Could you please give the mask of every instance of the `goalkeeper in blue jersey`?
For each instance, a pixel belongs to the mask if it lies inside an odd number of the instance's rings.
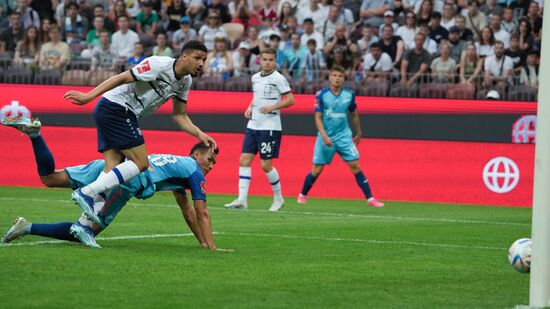
[[[212,168],[215,163],[218,149],[214,150],[202,143],[198,143],[191,150],[188,157],[165,154],[157,154],[148,156],[151,168],[141,173],[127,182],[114,188],[102,197],[101,201],[94,210],[100,219],[103,226],[95,224],[83,214],[77,222],[61,222],[50,224],[34,224],[21,217],[17,218],[13,226],[5,233],[2,242],[7,243],[27,235],[36,235],[70,241],[79,241],[91,247],[100,247],[95,240],[95,236],[111,223],[120,210],[124,207],[130,198],[146,199],[152,196],[156,191],[172,191],[186,221],[202,247],[216,250],[212,232],[211,221],[206,202],[206,182],[204,177]],[[62,170],[55,170],[54,158],[40,132],[41,125],[39,119],[15,119],[8,117],[2,121],[2,124],[13,127],[26,134],[30,137],[35,155],[38,173],[43,184],[49,187],[58,187],[76,189],[80,188],[94,181],[103,170],[105,164],[104,160],[96,160],[84,165],[66,168]],[[186,194],[189,189],[195,207],[191,207]]]
[[[297,199],[298,203],[303,204],[307,203],[307,195],[316,180],[323,170],[324,166],[331,163],[335,153],[339,154],[349,167],[355,178],[357,184],[365,195],[368,206],[383,207],[383,203],[374,198],[368,181],[362,171],[359,162],[359,155],[356,145],[360,142],[361,132],[359,116],[356,110],[355,94],[350,90],[343,87],[345,79],[345,71],[343,67],[335,65],[330,71],[329,78],[329,87],[325,87],[316,94],[315,115],[315,123],[318,130],[313,159],[313,167],[311,171],[306,177],[300,194]],[[351,116],[351,123],[355,132],[353,137],[349,124],[348,115]]]

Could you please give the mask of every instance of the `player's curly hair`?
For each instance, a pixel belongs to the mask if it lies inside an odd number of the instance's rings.
[[[200,153],[204,153],[211,149],[211,146],[207,146],[207,145],[201,142],[200,142],[196,144],[191,148],[189,155],[192,155],[194,152],[199,151]],[[219,152],[219,148],[217,147],[211,151],[217,155]]]
[[[183,45],[181,52],[182,53],[187,53],[192,52],[197,50],[200,51],[207,53],[208,51],[207,47],[205,46],[203,42],[196,40],[192,40]]]

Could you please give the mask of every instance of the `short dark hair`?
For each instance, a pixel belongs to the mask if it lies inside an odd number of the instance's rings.
[[[96,8],[100,8],[104,10],[105,10],[104,6],[101,4],[98,4],[94,5],[94,11],[95,9]]]
[[[211,146],[207,146],[207,145],[201,142],[200,142],[196,144],[191,148],[189,155],[191,155],[195,152],[198,151],[202,154],[203,153],[205,153],[211,149],[212,149]],[[217,147],[213,149],[212,152],[217,155],[219,152],[219,148]]]
[[[343,67],[339,65],[333,65],[331,69],[330,70],[331,73],[335,71],[340,72],[340,73],[345,74],[345,70],[344,67]]]
[[[317,43],[315,39],[309,39],[306,44],[307,45],[315,45],[316,47]]]
[[[370,46],[371,49],[376,48],[381,49],[381,44],[378,42],[374,42],[376,43],[372,43]]]
[[[78,4],[74,2],[69,2],[67,5],[67,9],[70,9],[72,7],[76,8],[78,10],[80,8],[79,4]]]
[[[207,53],[208,51],[207,47],[205,46],[203,42],[196,40],[192,40],[183,45],[181,52],[182,53],[189,53],[197,50],[200,51]]]
[[[129,22],[130,19],[128,15],[124,14],[120,15],[117,17],[117,21],[118,20],[121,18],[126,18]]]
[[[267,54],[271,54],[276,56],[276,51],[274,49],[270,48],[267,48],[263,49],[260,53],[260,55]]]

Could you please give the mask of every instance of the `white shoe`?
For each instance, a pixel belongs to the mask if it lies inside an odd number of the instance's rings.
[[[275,198],[270,208],[269,207],[269,211],[274,212],[279,211],[284,205],[284,199],[279,199]]]
[[[247,209],[247,201],[241,201],[237,199],[236,199],[230,203],[224,205],[224,208],[229,209]]]
[[[22,237],[28,235],[28,226],[32,224],[25,219],[26,218],[21,217],[17,217],[14,222],[11,228],[5,233],[3,238],[2,239],[2,243],[8,243],[12,241]]]

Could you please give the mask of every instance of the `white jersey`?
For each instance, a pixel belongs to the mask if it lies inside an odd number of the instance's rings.
[[[107,92],[102,96],[108,100],[121,105],[127,107],[134,112],[136,116],[141,117],[151,114],[169,99],[175,97],[181,101],[187,101],[192,79],[190,75],[187,75],[178,80],[175,75],[175,67],[176,59],[169,57],[157,56],[153,56],[145,59],[129,71],[136,82],[125,84],[115,88]]]
[[[254,74],[251,79],[253,93],[252,112],[251,118],[248,122],[247,128],[258,130],[272,130],[281,131],[282,129],[280,115],[280,110],[276,110],[268,114],[264,114],[259,111],[262,107],[278,104],[281,100],[282,95],[290,92],[291,90],[287,79],[277,71],[275,71],[263,77],[261,72]]]

